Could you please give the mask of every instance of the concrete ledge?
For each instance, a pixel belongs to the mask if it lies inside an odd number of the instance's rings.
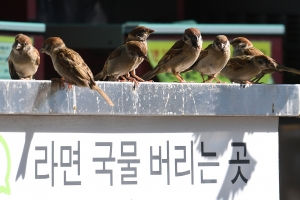
[[[98,93],[87,88],[73,87],[70,91],[60,90],[58,82],[42,81],[0,80],[0,115],[10,114],[43,115],[117,115],[140,116],[286,116],[295,117],[299,116],[299,85],[256,85],[248,86],[237,84],[229,84],[173,83],[140,83],[139,87],[134,89],[132,83],[107,82],[97,82],[100,87],[107,93],[114,103],[115,107],[110,107]]]

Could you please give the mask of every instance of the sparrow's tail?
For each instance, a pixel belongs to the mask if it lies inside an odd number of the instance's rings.
[[[110,106],[114,106],[113,102],[111,100],[105,92],[95,84],[96,85],[92,85],[91,88],[92,90],[96,90],[98,93],[102,95],[102,96],[107,102]]]
[[[103,69],[101,72],[94,76],[94,80],[96,81],[100,81],[103,80],[104,76],[104,74]]]
[[[278,65],[276,68],[277,70],[282,71],[286,71],[291,73],[298,74],[300,75],[300,71],[293,68],[286,67],[282,65]]]
[[[165,71],[163,70],[159,67],[155,67],[155,68],[148,72],[140,78],[144,79],[143,80],[147,81],[154,77],[156,75],[160,73],[162,73]]]

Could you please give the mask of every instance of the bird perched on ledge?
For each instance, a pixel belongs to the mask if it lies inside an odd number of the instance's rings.
[[[144,80],[137,76],[135,72],[136,68],[142,63],[144,59],[148,61],[147,54],[148,50],[147,41],[146,41],[150,34],[154,32],[154,30],[148,28],[143,26],[138,26],[129,33],[125,43],[120,47],[119,47],[110,54],[106,61],[102,71],[95,76],[95,80],[104,80],[108,77],[110,81],[115,81],[121,79],[126,81],[128,79],[134,82],[139,81],[143,82]]]
[[[126,75],[126,78],[131,79],[129,72],[134,72],[134,71],[143,60],[148,60],[146,47],[143,43],[136,41],[130,41],[128,42],[127,42],[123,45],[112,52],[106,61],[103,70],[95,76],[95,80],[104,80],[108,77],[109,82],[110,81],[115,81],[119,80],[119,77],[124,77],[122,76]],[[135,78],[139,80],[136,76]]]
[[[46,39],[43,44],[39,52],[48,54],[51,58],[53,63],[54,68],[62,78],[62,82],[68,83],[69,87],[75,85],[81,87],[90,87],[90,89],[95,90],[102,95],[109,105],[114,106],[114,104],[103,90],[97,86],[94,80],[93,75],[90,69],[78,53],[71,49],[67,48],[61,38],[57,37],[51,37]]]
[[[31,39],[27,36],[23,34],[20,34],[16,35],[15,40],[12,46],[12,49],[8,58],[8,62],[10,75],[12,79],[32,79],[33,76],[36,72],[40,63],[40,55],[38,51],[32,44]]]
[[[203,41],[202,40],[201,34],[199,30],[195,28],[189,28],[185,30],[185,31],[182,39],[176,42],[170,49],[161,59],[158,63],[156,67],[144,75],[143,74],[142,79],[147,80],[151,79],[151,78],[160,73],[164,73],[166,72],[173,73],[180,82],[185,82],[185,81],[180,74],[182,72],[189,68],[197,59],[200,53],[202,46]]]
[[[187,71],[191,70],[198,71],[201,75],[203,82],[211,82],[214,78],[215,79],[220,83],[221,82],[217,77],[217,76],[223,68],[224,68],[230,57],[230,44],[226,36],[224,35],[218,35],[215,39],[213,43],[209,45],[205,49],[201,51],[199,56],[197,60]],[[204,81],[204,75],[208,75],[208,80]]]
[[[230,58],[228,62],[225,67],[224,67],[220,73],[222,75],[228,78],[231,82],[252,84],[251,79],[256,76],[262,72],[262,70],[275,69],[278,65],[274,60],[267,56],[263,55],[254,56],[250,56],[242,55],[244,56],[239,56]]]
[[[234,50],[233,52],[233,56],[249,55],[250,56],[265,55],[261,51],[253,46],[253,45],[247,38],[243,37],[236,37],[238,38],[234,38],[231,42],[231,46],[232,45]],[[272,69],[265,69],[252,80],[253,81],[257,83],[263,76],[269,73],[278,72],[282,72],[284,71],[300,75],[300,71],[292,68],[286,67],[280,64],[278,64],[274,59],[273,61],[277,64],[276,68]]]

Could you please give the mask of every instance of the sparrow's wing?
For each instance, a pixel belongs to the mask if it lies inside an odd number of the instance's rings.
[[[8,62],[9,67],[9,71],[11,78],[12,79],[20,79],[19,75],[17,74],[13,63],[10,58],[9,56],[7,60]]]
[[[119,47],[112,52],[107,59],[108,60],[112,60],[120,56],[122,52],[122,49],[125,47],[121,46]]]
[[[226,65],[227,70],[228,68],[234,71],[236,71],[243,70],[247,65],[248,67],[249,62],[251,62],[252,56],[236,56],[238,57],[233,57],[229,59],[228,63]]]
[[[87,65],[84,61],[79,54],[71,49],[67,48],[62,48],[57,54],[57,60],[55,61],[59,62],[60,66],[61,66],[70,71],[70,73],[76,75],[76,77],[77,77],[83,80],[89,80],[93,79],[93,75],[91,71]]]
[[[207,56],[209,51],[212,47],[212,44],[208,45],[204,50],[201,50],[200,54],[197,60],[197,61],[202,59]]]
[[[109,62],[112,61],[118,57],[121,56],[123,49],[124,47],[125,49],[124,45],[123,45],[119,47],[112,52],[109,56],[105,62],[104,66],[101,72],[97,74],[94,76],[94,80],[104,80],[102,79],[106,76],[109,65]]]
[[[38,56],[36,61],[36,65],[40,65],[40,56],[39,51],[35,48],[34,47],[34,51],[37,55]]]
[[[257,55],[264,55],[260,50],[254,47],[249,47],[251,48],[247,48],[243,49],[243,54],[246,55],[256,56]]]
[[[157,66],[165,64],[167,62],[174,57],[178,55],[183,51],[183,47],[185,43],[184,42],[183,40],[180,40],[176,42],[169,50],[161,59],[158,63]]]

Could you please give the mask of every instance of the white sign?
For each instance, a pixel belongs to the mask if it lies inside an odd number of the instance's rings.
[[[69,126],[74,125],[76,120],[82,125],[82,120],[86,119],[86,126],[74,131],[74,127],[70,127],[71,132],[59,131],[48,132],[34,131],[29,128],[27,132],[0,132],[0,159],[5,162],[0,162],[0,199],[22,199],[26,197],[33,199],[157,199],[273,199],[279,199],[278,141],[278,132],[273,131],[275,127],[267,128],[277,124],[277,118],[265,119],[226,117],[181,117],[182,124],[176,123],[179,117],[160,117],[158,121],[153,117],[132,117],[132,123],[127,126],[118,122],[122,121],[122,117],[117,117],[111,122],[120,128],[112,128],[112,132],[94,132],[98,127],[100,131],[103,124],[95,127],[95,122],[100,122],[98,117],[84,116],[80,120],[67,117],[65,123],[56,123],[65,117],[55,120],[47,120],[51,125],[41,121],[39,128],[32,124],[32,129],[41,129],[50,130],[50,125],[55,130],[67,130],[62,126]],[[185,131],[166,132],[167,129],[174,131],[177,127],[185,125]],[[149,130],[149,125],[155,121],[160,122],[155,129]],[[246,132],[236,130],[244,125]],[[157,127],[166,127],[160,132],[156,132]],[[92,129],[86,132],[79,132],[88,127]],[[145,132],[138,132],[144,127]],[[124,132],[119,131],[123,126]],[[229,122],[228,127],[223,126]],[[129,132],[130,126],[133,133]],[[215,128],[219,125],[224,127]],[[134,126],[136,122],[140,124]],[[189,126],[194,123],[194,127]]]

